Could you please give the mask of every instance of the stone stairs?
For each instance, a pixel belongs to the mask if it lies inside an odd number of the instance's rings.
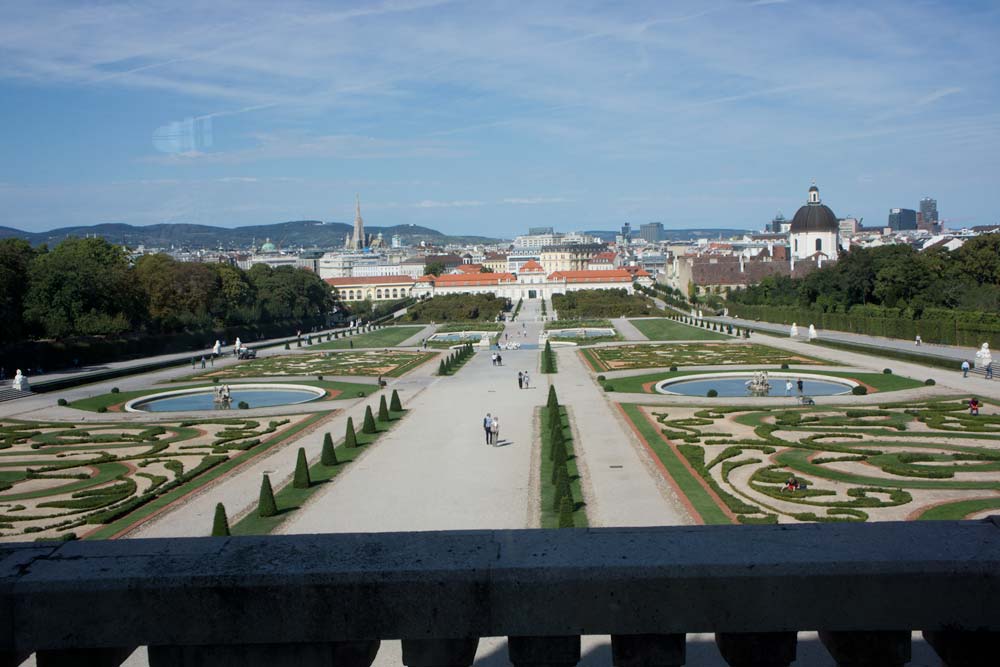
[[[33,395],[32,391],[22,391],[7,387],[0,387],[0,402],[8,401],[26,397]]]
[[[977,367],[969,370],[969,376],[975,376],[986,379],[986,373],[985,368]],[[994,364],[994,371],[991,380],[1000,380],[1000,369],[997,368],[997,364]]]

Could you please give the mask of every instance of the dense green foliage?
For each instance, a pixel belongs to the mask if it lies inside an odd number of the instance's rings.
[[[442,322],[469,321],[490,322],[495,321],[501,312],[510,308],[509,300],[490,294],[453,294],[436,296],[410,307],[401,319],[412,322]]]
[[[0,342],[12,342],[30,336],[57,338],[85,335],[113,335],[134,332],[154,334],[201,330],[229,325],[298,320],[325,315],[335,306],[329,287],[314,273],[290,267],[273,268],[257,264],[247,272],[227,264],[203,264],[177,261],[164,254],[142,256],[133,265],[125,249],[98,238],[67,239],[53,248],[34,249],[18,239],[0,239],[0,312],[6,324],[0,332]]]
[[[925,341],[967,345],[1000,342],[1000,234],[990,234],[971,239],[955,251],[935,250],[920,253],[904,245],[851,251],[834,264],[815,271],[804,278],[769,277],[746,289],[729,294],[729,311],[744,317],[786,323],[793,321],[813,323],[818,327],[911,339],[919,334]]]
[[[546,341],[542,354],[541,361],[541,372],[544,374],[548,374],[557,373],[557,368],[556,359],[549,341]]]
[[[553,309],[557,312],[560,320],[591,318],[616,318],[622,316],[634,317],[652,315],[658,312],[652,301],[639,294],[630,294],[624,289],[607,289],[605,290],[583,290],[553,295],[552,300]]]

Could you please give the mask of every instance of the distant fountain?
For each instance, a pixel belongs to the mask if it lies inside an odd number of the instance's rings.
[[[753,375],[745,384],[749,393],[754,396],[768,396],[771,388],[768,377],[767,371],[756,371]]]

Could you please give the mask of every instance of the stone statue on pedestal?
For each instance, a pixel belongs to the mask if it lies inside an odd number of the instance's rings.
[[[975,359],[975,364],[977,368],[984,368],[992,362],[992,356],[988,343],[983,343],[980,349],[976,352]]]
[[[814,324],[809,324],[808,337],[811,342],[818,337]]]
[[[12,384],[13,389],[21,391],[30,391],[30,386],[27,378],[23,375],[21,370],[17,368]]]
[[[790,337],[793,338],[797,338],[799,334],[797,325],[794,321],[790,329]]]

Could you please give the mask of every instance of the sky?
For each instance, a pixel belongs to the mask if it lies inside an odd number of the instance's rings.
[[[918,208],[920,197],[935,196],[945,222],[954,228],[1000,222],[992,199],[1000,172],[1000,2],[893,0],[730,0],[599,2],[580,0],[543,2],[412,0],[354,3],[324,1],[76,2],[0,0],[0,225],[32,231],[100,223],[199,223],[231,227],[304,219],[351,222],[357,192],[366,225],[420,224],[447,232],[508,237],[543,224],[566,232],[659,221],[669,228],[712,227],[760,228],[778,212],[793,216],[813,180],[836,215],[862,217],[866,225],[883,226],[890,207]]]

